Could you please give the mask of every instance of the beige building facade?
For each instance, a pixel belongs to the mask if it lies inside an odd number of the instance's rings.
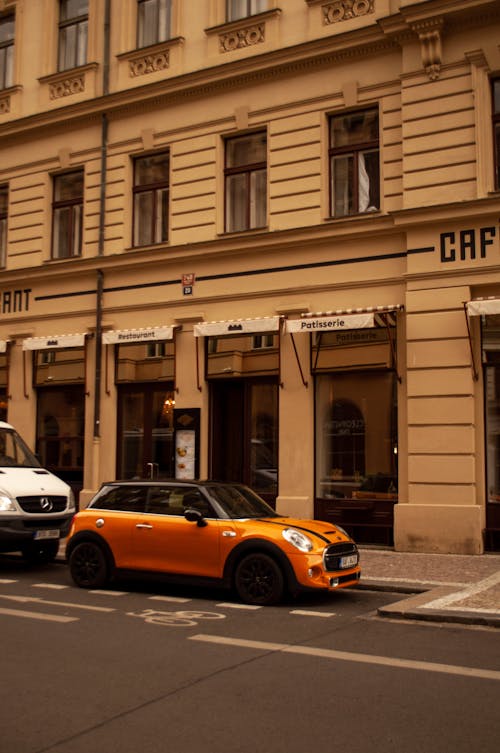
[[[36,449],[45,464],[76,487],[82,508],[105,479],[162,475],[189,478],[209,476],[248,483],[281,512],[330,520],[346,527],[359,541],[392,545],[402,551],[477,553],[500,547],[500,4],[495,0],[89,0],[0,0],[0,412]]]

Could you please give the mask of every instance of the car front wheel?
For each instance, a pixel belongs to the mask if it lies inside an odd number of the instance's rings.
[[[105,585],[109,578],[109,570],[107,560],[104,552],[101,546],[94,542],[89,541],[77,544],[70,554],[69,561],[69,567],[72,578],[76,585],[83,588],[99,588]]]
[[[284,593],[284,580],[282,571],[274,559],[267,554],[258,552],[246,555],[238,564],[235,574],[235,585],[239,598],[246,603],[263,606],[274,604],[280,601]]]

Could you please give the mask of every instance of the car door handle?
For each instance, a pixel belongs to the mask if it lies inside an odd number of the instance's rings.
[[[143,523],[144,524],[136,524],[136,528],[139,529],[152,529],[153,527],[152,525]]]

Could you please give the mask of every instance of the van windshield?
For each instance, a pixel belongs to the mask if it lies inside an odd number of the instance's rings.
[[[0,427],[0,467],[41,467],[40,463],[21,438],[14,430]]]

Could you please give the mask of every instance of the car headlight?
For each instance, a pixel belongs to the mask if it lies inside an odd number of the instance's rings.
[[[0,512],[17,512],[17,509],[13,501],[8,497],[4,495],[0,495]]]
[[[282,531],[282,535],[285,540],[294,546],[294,547],[303,552],[310,552],[313,547],[313,543],[310,538],[301,532],[295,529],[291,528],[287,528]]]

